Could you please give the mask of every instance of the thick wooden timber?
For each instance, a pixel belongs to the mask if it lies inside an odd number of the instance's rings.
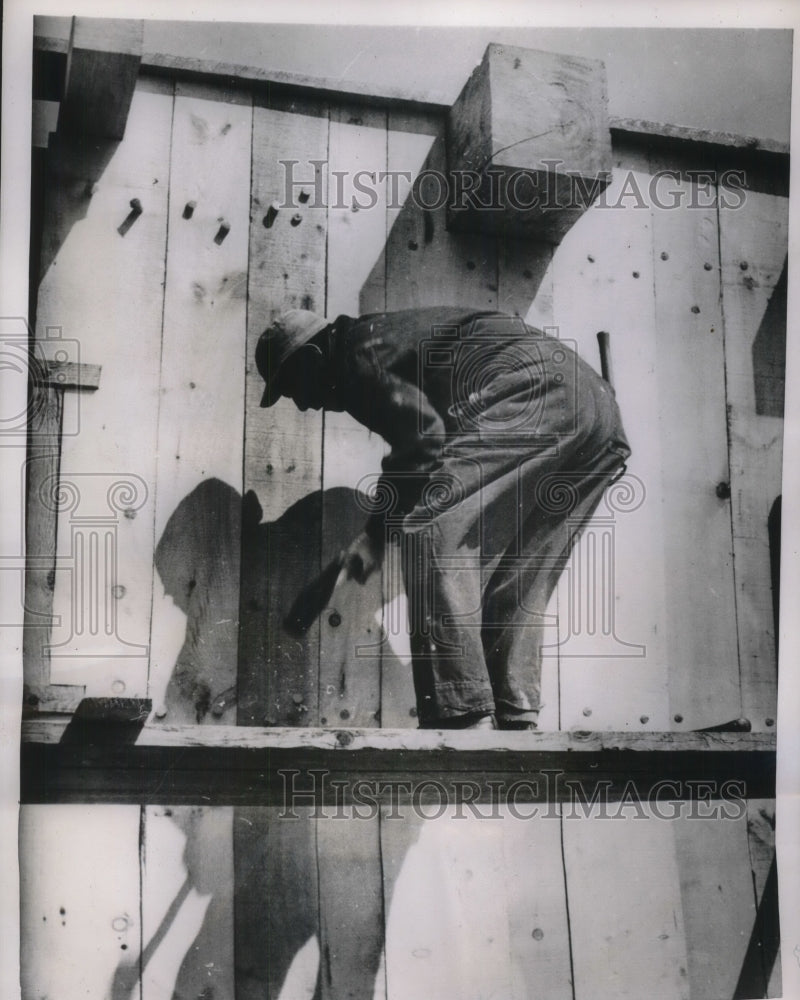
[[[64,738],[68,724],[62,719],[35,719],[23,723],[21,757],[22,802],[192,803],[280,805],[289,800],[325,804],[358,803],[359,796],[377,804],[421,800],[542,803],[590,801],[594,795],[610,802],[704,800],[739,800],[775,796],[775,734],[555,732],[550,733],[234,727],[145,726],[131,742],[115,741],[108,727],[86,728],[82,739]]]

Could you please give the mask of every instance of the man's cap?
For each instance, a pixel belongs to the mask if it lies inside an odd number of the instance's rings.
[[[256,348],[255,357],[257,368],[265,383],[265,388],[261,401],[261,407],[268,407],[274,404],[279,397],[277,386],[280,369],[289,356],[309,341],[321,330],[330,324],[328,320],[309,310],[291,309],[280,314],[261,335]]]

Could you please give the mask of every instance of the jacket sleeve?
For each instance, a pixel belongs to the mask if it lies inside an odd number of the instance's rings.
[[[368,349],[358,359],[356,378],[351,380],[352,390],[348,395],[347,408],[357,420],[382,436],[391,447],[391,452],[383,459],[381,476],[375,493],[376,507],[367,524],[367,533],[374,539],[382,538],[386,517],[399,518],[412,510],[440,457],[445,437],[444,423],[426,395],[413,383],[390,371],[382,370],[373,352]]]

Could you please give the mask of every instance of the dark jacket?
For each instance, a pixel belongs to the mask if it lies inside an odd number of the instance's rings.
[[[317,336],[328,358],[340,403],[361,423],[384,438],[392,449],[383,462],[382,485],[397,497],[389,513],[394,517],[410,512],[448,442],[469,441],[477,414],[522,390],[530,391],[531,377],[541,378],[553,346],[561,349],[560,343],[525,325],[520,318],[496,312],[480,312],[452,307],[437,307],[366,315],[356,320],[343,315]],[[367,531],[376,536],[383,531],[383,516],[371,517]]]

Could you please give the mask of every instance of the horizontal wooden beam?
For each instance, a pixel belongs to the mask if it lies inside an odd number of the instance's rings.
[[[445,797],[449,801],[567,802],[600,796],[606,801],[685,801],[700,798],[715,800],[774,797],[775,782],[775,738],[773,734],[555,732],[551,733],[277,728],[144,726],[133,743],[123,744],[104,732],[94,743],[88,729],[83,739],[64,741],[68,722],[40,718],[23,722],[22,802],[192,803],[284,805],[288,802],[353,803],[366,796],[384,804]]]
[[[711,146],[753,150],[789,156],[789,144],[769,139],[726,132],[696,128],[647,120],[610,116],[609,121],[611,132],[632,137],[645,137]]]

